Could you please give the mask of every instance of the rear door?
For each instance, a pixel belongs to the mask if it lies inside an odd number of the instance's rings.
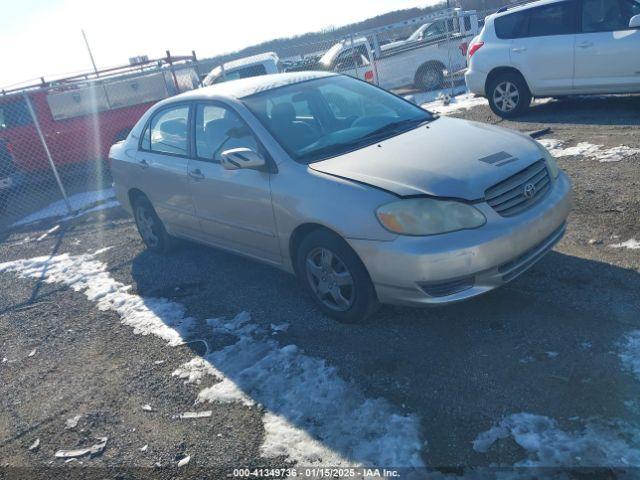
[[[619,93],[640,91],[640,30],[628,28],[631,16],[640,15],[640,0],[581,0],[580,31],[576,38],[575,71],[574,89],[576,93]]]
[[[282,263],[276,231],[270,191],[270,172],[251,170],[226,170],[220,163],[222,151],[243,147],[268,155],[250,128],[235,111],[222,103],[202,103],[197,105],[194,118],[195,142],[194,158],[189,163],[189,186],[200,225],[203,241],[277,264]]]
[[[570,0],[545,5],[513,13],[520,22],[511,44],[510,56],[512,65],[523,74],[533,94],[538,95],[571,93],[574,71],[574,48],[577,24],[576,1]]]
[[[188,160],[191,148],[188,136],[191,106],[187,103],[169,105],[159,110],[152,116],[143,133],[139,150],[136,154],[143,192],[148,196],[156,211],[171,233],[178,233],[189,236],[199,233],[198,225],[190,193],[187,174]]]

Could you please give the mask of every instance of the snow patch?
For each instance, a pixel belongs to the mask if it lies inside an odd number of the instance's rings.
[[[421,107],[435,113],[447,115],[460,111],[467,110],[480,105],[488,105],[488,101],[482,97],[477,97],[469,93],[465,93],[451,98],[449,103],[446,105],[442,102],[437,100],[422,104]]]
[[[637,240],[633,238],[630,239],[626,241],[617,244],[613,244],[608,247],[615,248],[621,248],[636,249],[640,249],[640,241]]]
[[[110,200],[115,197],[115,191],[111,188],[107,189],[84,192],[72,195],[68,197],[69,202],[73,210],[82,210],[99,202]],[[12,224],[12,226],[20,226],[36,222],[47,218],[51,218],[61,216],[67,213],[66,203],[62,199],[52,203],[46,207],[23,218]]]
[[[147,335],[152,334],[161,338],[173,346],[182,344],[184,336],[188,334],[194,321],[192,317],[185,317],[185,310],[183,306],[163,298],[142,297],[127,292],[132,288],[113,279],[108,272],[106,264],[94,259],[94,255],[88,254],[72,256],[66,253],[56,256],[45,256],[0,263],[0,272],[11,271],[18,273],[22,277],[38,278],[48,283],[63,283],[82,293],[91,301],[95,302],[101,311],[113,310],[119,314],[123,324],[133,327],[135,334]]]
[[[231,320],[216,318],[205,321],[214,332],[236,336],[237,342],[202,357],[194,359],[178,368],[172,375],[198,385],[208,374],[218,383],[199,392],[198,401],[235,402],[250,406],[259,403],[267,408],[263,416],[265,436],[262,452],[265,456],[285,455],[302,465],[367,465],[422,466],[420,424],[416,416],[399,413],[392,404],[382,399],[369,399],[353,384],[342,379],[335,368],[326,364],[324,360],[305,355],[296,345],[281,346],[271,337],[271,330],[252,323],[249,313],[243,312]],[[118,313],[123,324],[131,326],[136,334],[156,335],[174,346],[185,343],[195,321],[187,316],[183,305],[162,298],[142,297],[129,292],[131,287],[114,280],[107,270],[107,265],[94,258],[105,249],[93,254],[74,256],[67,254],[19,260],[0,264],[0,272],[15,272],[22,277],[36,278],[47,283],[62,283],[82,293],[102,310],[110,310]]]
[[[620,422],[612,422],[608,424],[598,423],[594,421],[589,422],[580,430],[567,432],[561,429],[555,420],[548,417],[529,413],[517,413],[506,417],[497,425],[479,435],[473,442],[474,451],[485,453],[496,441],[510,437],[526,452],[527,458],[515,464],[516,467],[552,467],[556,466],[611,467],[636,466],[640,465],[639,433],[634,429]]]
[[[574,146],[565,148],[563,141],[555,139],[539,139],[538,142],[542,145],[555,157],[579,156],[597,160],[601,162],[616,162],[633,155],[640,154],[640,149],[626,146],[623,145],[609,148],[600,145],[592,144],[588,142],[581,142]]]

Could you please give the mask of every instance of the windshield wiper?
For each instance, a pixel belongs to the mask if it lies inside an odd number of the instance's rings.
[[[405,127],[417,127],[423,124],[428,123],[436,119],[438,117],[429,117],[431,118],[409,119],[405,119],[390,123],[373,131],[361,138],[364,139],[370,139],[384,134],[391,133],[398,133],[405,130]]]

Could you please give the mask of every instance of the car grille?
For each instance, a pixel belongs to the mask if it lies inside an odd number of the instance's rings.
[[[444,297],[467,290],[473,287],[475,278],[471,276],[445,282],[425,283],[420,283],[419,286],[425,293],[433,297]]]
[[[485,191],[485,200],[496,212],[502,216],[507,217],[515,215],[529,208],[542,198],[551,189],[551,180],[544,160],[539,160],[525,169],[510,177]],[[534,192],[529,186],[529,192],[526,192],[527,186],[532,185],[535,187]]]

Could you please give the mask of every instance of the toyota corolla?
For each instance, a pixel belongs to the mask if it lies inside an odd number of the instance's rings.
[[[571,204],[571,184],[548,151],[528,136],[494,126],[438,116],[373,85],[349,77],[324,73],[270,75],[228,82],[179,95],[158,103],[142,117],[125,141],[113,146],[110,155],[118,200],[133,213],[141,238],[150,250],[166,253],[178,238],[200,242],[259,260],[296,274],[322,310],[340,321],[355,322],[369,317],[381,303],[412,305],[445,304],[471,298],[505,284],[527,270],[557,243],[563,235]]]

